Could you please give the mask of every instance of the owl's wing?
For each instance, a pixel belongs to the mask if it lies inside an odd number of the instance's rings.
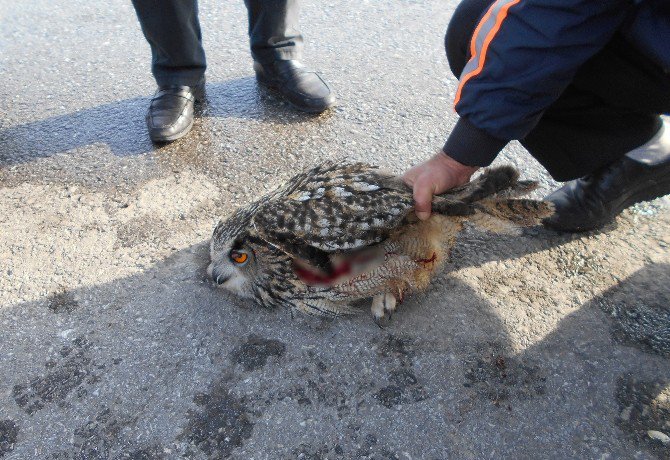
[[[377,168],[359,163],[342,165],[328,162],[318,166],[294,178],[277,194],[260,207],[252,222],[257,233],[269,243],[285,252],[322,267],[329,253],[356,250],[381,242],[401,223],[413,206],[411,191],[406,186],[401,186],[395,176],[381,172]]]
[[[505,165],[486,169],[477,177],[464,185],[451,189],[444,193],[433,198],[433,211],[439,214],[457,216],[466,216],[474,214],[477,208],[474,203],[493,197],[500,200],[504,197],[513,197],[527,194],[538,186],[537,182],[519,180],[519,172],[513,166]]]
[[[519,181],[519,171],[511,165],[504,165],[495,167],[487,168],[477,177],[464,185],[449,190],[440,196],[456,201],[464,203],[473,203],[488,197],[502,193],[516,196],[530,192],[537,186],[537,183],[532,181]]]

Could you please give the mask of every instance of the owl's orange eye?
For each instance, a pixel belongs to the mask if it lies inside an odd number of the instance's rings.
[[[244,263],[248,260],[248,256],[246,253],[236,252],[231,252],[230,256],[231,260],[239,264],[243,264]]]

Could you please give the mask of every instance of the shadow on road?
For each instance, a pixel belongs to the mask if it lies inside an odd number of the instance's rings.
[[[580,233],[569,233],[557,232],[540,225],[530,228],[521,230],[519,234],[496,234],[477,230],[464,232],[459,237],[459,243],[453,249],[450,262],[455,270],[480,265],[490,262],[509,260],[567,245],[572,242],[599,233],[606,233],[615,229],[617,225],[614,221],[599,231]],[[523,238],[524,244],[518,244],[519,238]]]
[[[115,155],[128,156],[146,153],[160,147],[152,145],[147,135],[144,118],[151,98],[150,94],[146,96],[123,100],[71,113],[0,130],[0,165],[7,166],[67,152],[77,148],[93,144],[106,144]],[[223,82],[207,83],[207,101],[198,111],[201,117],[251,119],[289,124],[315,119],[315,115],[298,112],[283,102],[269,90],[257,85],[255,78],[247,77]]]
[[[399,458],[403,450],[418,453],[443,452],[460,458],[469,452],[480,458],[496,444],[501,455],[552,452],[563,458],[588,456],[596,450],[621,455],[643,449],[662,455],[668,451],[648,439],[646,432],[668,419],[668,330],[670,326],[667,293],[670,265],[649,265],[567,317],[539,343],[515,354],[507,326],[473,287],[458,281],[451,282],[445,304],[430,308],[429,301],[411,300],[386,330],[380,331],[367,315],[328,321],[245,307],[246,302],[229,299],[205,280],[206,242],[179,251],[140,274],[90,288],[55,293],[44,300],[1,308],[0,371],[5,377],[0,385],[0,404],[3,408],[0,435],[12,436],[11,451],[53,458],[167,458],[171,455],[225,457],[234,452],[264,452],[277,458],[333,455]],[[310,418],[323,427],[314,433],[297,422]],[[393,423],[420,430],[396,434]],[[43,429],[49,436],[29,435]]]

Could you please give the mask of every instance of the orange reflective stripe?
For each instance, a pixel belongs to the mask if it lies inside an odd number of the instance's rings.
[[[454,108],[459,102],[464,85],[472,78],[481,73],[485,64],[486,56],[490,43],[498,32],[511,7],[519,3],[522,0],[513,0],[503,6],[497,14],[495,24],[488,33],[485,39],[479,56],[472,54],[471,60],[478,59],[478,66],[474,69],[462,77],[458,87],[454,102]],[[477,34],[489,18],[491,13],[501,0],[493,4],[478,26],[473,35],[471,45],[471,51],[476,49],[475,42]]]

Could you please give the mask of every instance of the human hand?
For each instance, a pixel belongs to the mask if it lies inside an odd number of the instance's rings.
[[[470,178],[480,167],[466,166],[451,158],[445,152],[440,151],[427,161],[415,166],[406,172],[402,178],[405,183],[413,188],[416,215],[421,220],[429,219],[431,212],[431,205],[433,196],[469,182]]]

